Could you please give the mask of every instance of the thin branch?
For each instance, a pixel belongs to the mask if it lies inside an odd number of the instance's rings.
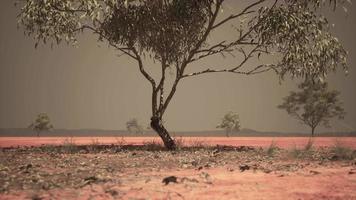
[[[137,56],[134,55],[129,52],[131,49],[128,47],[121,47],[117,45],[110,41],[110,39],[109,39],[99,31],[93,27],[92,27],[88,25],[83,25],[83,26],[73,31],[81,31],[85,29],[89,29],[89,30],[93,31],[93,33],[97,34],[102,38],[106,39],[108,41],[109,45],[113,47],[127,55],[136,60],[137,60]]]
[[[193,77],[191,76],[196,76],[209,73],[231,73],[245,75],[253,75],[263,73],[272,70],[276,71],[277,70],[275,65],[273,64],[266,64],[262,65],[259,65],[252,69],[248,71],[239,71],[233,70],[237,67],[235,67],[228,69],[217,70],[211,69],[209,68],[203,71],[191,73],[189,74],[183,75],[182,78]]]
[[[162,67],[161,75],[161,79],[159,84],[156,89],[156,93],[159,89],[160,93],[160,95],[159,108],[157,109],[161,110],[163,106],[164,102],[164,88],[165,76],[167,65],[166,67],[165,59],[162,59],[162,64],[161,69]]]
[[[223,20],[212,27],[212,29],[214,29],[224,24],[233,19],[235,19],[241,16],[249,14],[254,12],[256,11],[247,11],[254,7],[260,4],[261,4],[267,0],[260,0],[256,2],[252,4],[251,4],[248,6],[241,12],[239,14],[231,15]]]
[[[204,34],[193,49],[189,52],[188,58],[182,63],[180,74],[183,74],[186,67],[191,61],[194,56],[201,47],[201,46],[207,39],[207,38],[209,35],[215,22],[222,4],[225,1],[223,0],[218,0],[215,7],[215,12],[214,10],[213,15],[211,18],[209,22],[206,30]]]
[[[140,71],[144,76],[152,85],[153,89],[155,89],[156,88],[156,84],[154,79],[145,71],[142,60],[139,54],[136,49],[132,46],[131,45],[130,49],[135,55],[137,59]]]

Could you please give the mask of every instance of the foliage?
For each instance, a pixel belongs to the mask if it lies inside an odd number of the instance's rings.
[[[298,149],[296,145],[294,144],[293,148],[289,149],[289,155],[294,158],[301,159],[312,159],[314,155],[315,158],[315,150],[317,150],[317,148],[314,148],[314,141],[311,137],[302,149]]]
[[[331,152],[335,155],[331,158],[334,160],[351,160],[355,158],[356,158],[356,151],[355,151],[351,148],[342,144],[341,142],[337,141],[336,141],[334,145],[334,146],[331,147]]]
[[[140,125],[140,124],[136,118],[133,118],[126,122],[126,126],[128,131],[131,133],[142,134],[144,133],[144,129],[142,125]]]
[[[227,137],[228,135],[234,131],[239,131],[240,129],[240,121],[239,116],[238,114],[231,111],[224,115],[224,117],[222,119],[221,123],[217,125],[217,128],[220,128],[225,129]]]
[[[266,150],[267,155],[271,157],[275,155],[276,152],[278,152],[279,148],[276,143],[277,142],[273,141],[271,143]]]
[[[262,8],[260,11],[261,13],[259,17],[263,19],[257,27],[258,42],[265,46],[267,52],[275,52],[282,57],[277,66],[280,66],[280,75],[283,76],[288,73],[296,77],[305,77],[310,76],[325,77],[329,71],[335,71],[340,63],[347,71],[346,60],[346,52],[343,48],[338,39],[333,36],[329,33],[329,26],[328,21],[325,17],[314,12],[315,7],[310,7],[306,1],[289,1],[289,3],[272,10]]]
[[[284,98],[284,102],[278,106],[278,108],[287,110],[288,114],[294,117],[304,124],[308,126],[312,129],[312,136],[316,127],[322,124],[327,127],[331,126],[330,125],[330,119],[336,117],[340,119],[343,119],[345,112],[339,99],[339,92],[335,90],[329,91],[328,89],[328,85],[326,82],[306,80],[307,81],[302,82],[298,87],[300,91],[296,92],[291,92],[290,95]]]
[[[202,0],[198,1],[184,0],[26,0],[20,1],[21,11],[19,15],[19,22],[24,28],[26,34],[34,37],[36,44],[49,42],[53,45],[65,41],[69,44],[76,44],[78,35],[85,31],[90,31],[98,36],[99,41],[106,42],[112,47],[136,61],[141,74],[148,80],[152,87],[152,111],[151,126],[160,136],[167,147],[174,148],[174,142],[161,122],[164,114],[176,91],[178,85],[183,79],[209,73],[232,73],[242,75],[252,75],[274,70],[282,79],[287,75],[294,77],[325,77],[328,72],[333,71],[340,65],[347,71],[346,60],[347,53],[338,40],[330,34],[328,21],[320,12],[321,8],[329,5],[336,9],[337,5],[343,5],[346,0],[285,0],[256,0],[241,6],[241,10],[233,9],[227,15],[221,10],[228,1],[222,0]],[[219,55],[225,57],[229,55],[236,59],[236,66],[207,66],[201,71],[194,71],[189,68],[196,61]],[[233,32],[237,30],[235,38],[216,41],[214,34],[218,29],[224,29],[231,26]],[[152,64],[145,63],[149,59],[160,64],[161,72],[160,77],[156,78],[147,70],[153,69]],[[248,64],[252,58],[266,59],[265,63],[255,66]],[[168,71],[176,73],[172,84],[167,84],[166,75]],[[270,55],[275,59],[267,59]]]
[[[44,131],[53,129],[53,125],[51,124],[49,116],[45,113],[41,113],[37,115],[37,117],[34,122],[29,125],[29,128],[34,129],[32,130],[36,131],[38,137],[41,131]]]

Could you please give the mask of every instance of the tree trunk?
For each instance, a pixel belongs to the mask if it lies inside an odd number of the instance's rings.
[[[312,127],[312,137],[314,137],[315,129],[315,127]]]
[[[175,142],[163,125],[161,119],[157,117],[152,117],[151,120],[151,124],[150,124],[153,130],[155,130],[157,133],[161,138],[163,142],[165,147],[169,150],[174,150],[176,149],[176,145]]]
[[[37,135],[37,137],[39,137],[40,131],[36,131]]]

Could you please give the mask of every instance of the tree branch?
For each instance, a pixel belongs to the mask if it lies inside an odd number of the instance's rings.
[[[244,75],[253,75],[263,73],[272,70],[276,71],[277,70],[274,64],[266,64],[264,65],[259,65],[252,69],[248,71],[237,71],[232,69],[236,68],[236,67],[229,69],[225,69],[219,70],[209,69],[209,68],[203,71],[191,73],[189,74],[183,75],[182,78],[193,77],[191,76],[196,76],[209,73],[232,73]]]
[[[79,31],[83,31],[84,29],[88,29],[92,31],[93,31],[93,33],[97,34],[101,37],[99,38],[104,38],[109,44],[111,46],[127,55],[136,60],[138,59],[137,56],[134,55],[129,52],[131,49],[128,47],[121,47],[117,45],[112,42],[104,35],[99,31],[93,27],[88,25],[83,25],[83,26],[75,30],[74,31],[74,32]]]
[[[224,24],[233,19],[235,19],[241,16],[249,14],[254,12],[256,11],[247,11],[254,7],[260,4],[261,4],[267,0],[260,0],[256,2],[251,4],[244,9],[243,11],[238,14],[233,14],[223,20],[212,27],[212,29],[214,29]]]

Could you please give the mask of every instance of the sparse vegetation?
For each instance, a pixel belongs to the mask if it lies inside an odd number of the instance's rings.
[[[51,123],[49,116],[45,113],[41,113],[39,114],[38,114],[34,122],[29,125],[29,127],[37,133],[37,137],[41,136],[40,135],[40,132],[45,131],[47,131],[53,129],[53,125]]]
[[[78,151],[78,150],[77,146],[73,137],[68,138],[64,139],[62,146],[62,150],[66,153],[74,153]]]
[[[139,134],[143,134],[144,133],[144,129],[143,125],[140,124],[142,123],[139,123],[138,119],[134,118],[126,122],[126,126],[127,130],[131,133]]]
[[[286,171],[288,172],[301,170],[305,165],[293,163],[287,156],[292,152],[277,148],[275,143],[272,143],[267,150],[263,151],[253,148],[242,147],[200,146],[194,145],[190,147],[186,146],[174,152],[166,151],[162,142],[154,140],[147,142],[144,146],[92,145],[75,145],[74,141],[69,138],[61,146],[45,146],[29,148],[13,148],[1,149],[0,164],[0,194],[4,192],[24,186],[28,188],[43,190],[71,187],[75,184],[75,188],[81,188],[88,184],[99,184],[109,182],[114,183],[117,181],[115,175],[117,171],[127,170],[133,168],[136,170],[149,169],[170,169],[174,168],[181,169],[200,169],[223,166],[229,166],[230,170],[239,170],[242,166],[246,170],[254,169],[267,173],[272,171],[281,172]],[[335,146],[328,148],[316,148],[312,151],[309,150],[310,144],[298,151],[296,158],[302,159],[308,162],[317,162],[319,166],[322,159],[322,165],[328,165],[328,163],[347,161],[351,159],[355,159],[355,151],[336,142]],[[58,168],[59,166],[62,170],[57,173],[47,173],[47,170],[53,170]],[[30,181],[32,177],[36,177],[36,182]],[[11,180],[7,178],[10,174],[13,178]],[[271,164],[271,157],[273,157],[273,164]],[[67,173],[72,174],[68,178]],[[5,181],[9,182],[4,185]],[[135,162],[131,162],[134,158]]]
[[[298,87],[300,91],[296,92],[291,92],[289,96],[285,97],[283,104],[279,105],[278,108],[286,110],[288,114],[292,116],[301,122],[311,128],[311,136],[313,137],[315,133],[315,129],[321,124],[327,127],[331,126],[330,125],[329,120],[333,118],[343,119],[345,115],[345,112],[339,99],[339,92],[335,90],[331,91],[328,90],[328,83],[319,81],[319,80],[308,79],[301,83]]]
[[[295,144],[293,148],[289,149],[289,154],[292,158],[301,159],[311,159],[315,152],[314,151],[314,142],[312,138],[309,138],[308,142],[307,142],[303,148],[298,148]]]
[[[333,154],[332,159],[335,160],[349,160],[356,159],[356,150],[354,150],[351,148],[342,144],[341,142],[337,141],[336,141],[334,145],[331,149],[331,153]]]
[[[278,146],[277,146],[275,141],[272,141],[268,148],[266,150],[267,155],[271,157],[272,157],[277,153],[279,149]]]
[[[131,1],[63,0],[59,1],[51,0],[44,1],[34,0],[17,1],[21,8],[18,18],[18,22],[24,29],[26,35],[33,36],[36,41],[35,48],[40,43],[60,44],[61,42],[76,45],[78,35],[85,31],[89,31],[98,36],[98,41],[105,42],[110,46],[136,62],[140,72],[152,87],[150,100],[152,109],[151,126],[161,138],[166,148],[173,150],[176,146],[172,138],[162,123],[163,117],[180,83],[184,80],[205,74],[218,73],[229,73],[237,75],[254,75],[274,70],[281,80],[288,76],[305,78],[310,76],[323,78],[330,72],[334,71],[340,66],[347,72],[346,58],[347,53],[337,38],[333,36],[329,30],[329,22],[320,10],[327,5],[336,7],[346,1],[330,0],[328,4],[321,0],[301,1],[273,1],[263,0],[238,4],[240,9],[226,9],[230,12],[226,15],[222,10],[229,2],[224,0],[205,0],[197,1],[183,0],[167,1],[153,0]],[[194,63],[210,57],[215,59],[217,55],[228,56],[235,60],[236,65],[230,66],[206,66],[200,71],[194,71],[192,67]],[[218,39],[215,34],[219,30],[232,31],[236,33],[235,37]],[[150,61],[159,64],[161,73],[157,77],[153,75]],[[167,73],[171,70],[175,75],[173,80],[168,81]],[[253,58],[261,60],[255,66],[251,66]],[[273,59],[268,58],[273,55]]]
[[[224,116],[222,119],[221,123],[217,125],[217,128],[220,128],[225,129],[226,135],[228,138],[232,132],[238,132],[240,129],[240,121],[239,116],[238,114],[231,111],[224,115]]]

